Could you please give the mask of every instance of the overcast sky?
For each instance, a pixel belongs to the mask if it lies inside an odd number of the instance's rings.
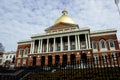
[[[21,40],[28,39],[30,39],[31,35],[35,34],[39,34],[44,33],[44,30],[49,27],[53,25],[56,19],[61,16],[61,11],[65,8],[67,9],[69,17],[70,16],[78,24],[80,28],[87,27],[89,27],[91,31],[101,30],[114,28],[118,30],[117,32],[117,36],[120,41],[120,16],[118,13],[117,7],[116,6],[114,2],[114,0],[0,0],[0,42],[5,46],[5,50],[8,51],[12,51],[10,50],[16,51],[17,49],[17,42]],[[119,6],[120,8],[120,3]]]

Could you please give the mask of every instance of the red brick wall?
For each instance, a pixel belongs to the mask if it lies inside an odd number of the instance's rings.
[[[22,64],[23,58],[21,57],[22,58],[18,58],[19,50],[20,49],[22,49],[22,55],[23,57],[23,53],[25,48],[29,48],[28,55],[30,52],[30,48],[31,44],[25,44],[21,45],[18,45],[16,53],[15,63],[14,63],[16,68],[17,64],[17,60],[20,59],[22,61],[20,62],[22,66]],[[26,57],[27,61],[26,61],[28,64],[28,59]]]
[[[110,35],[97,36],[94,36],[90,38],[91,42],[91,47],[92,45],[92,41],[97,41],[98,51],[100,51],[100,47],[99,42],[101,39],[104,39],[106,42],[108,50],[110,50],[109,44],[108,40],[111,39],[113,39],[115,44],[115,49],[118,50],[119,50],[119,46],[118,41],[116,34],[112,34]]]

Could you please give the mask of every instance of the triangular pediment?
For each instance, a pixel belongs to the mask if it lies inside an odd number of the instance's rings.
[[[73,24],[60,22],[60,23],[54,25],[46,29],[45,30],[45,31],[54,30],[67,28],[78,27],[78,25],[77,24]]]

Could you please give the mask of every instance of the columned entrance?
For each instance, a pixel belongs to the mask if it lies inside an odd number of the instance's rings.
[[[58,66],[60,62],[60,56],[59,55],[55,55],[55,66]]]
[[[33,57],[33,64],[31,65],[36,66],[36,57]]]
[[[52,66],[52,56],[48,56],[48,66]]]
[[[41,56],[41,66],[45,66],[45,56]]]
[[[70,57],[70,63],[71,65],[75,65],[76,63],[76,58],[75,54],[71,54]]]
[[[67,64],[67,60],[68,58],[66,54],[65,54],[61,57],[63,57],[62,64],[64,66],[68,65]]]

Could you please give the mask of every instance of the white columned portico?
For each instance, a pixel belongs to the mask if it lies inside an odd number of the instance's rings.
[[[75,35],[75,47],[77,51],[78,49],[78,44],[77,39],[77,35]]]
[[[55,36],[54,38],[53,48],[53,52],[55,52],[56,49],[55,42],[56,44],[55,40],[56,41]]]
[[[80,51],[80,36],[78,34],[78,48]]]
[[[40,53],[40,39],[39,41],[37,53]]]
[[[42,48],[43,42],[42,44],[43,40],[42,38],[41,40],[40,43],[41,41],[40,48],[40,53],[42,53]]]
[[[47,53],[49,49],[49,38],[47,38]]]
[[[70,36],[68,36],[68,50],[70,50]]]
[[[61,41],[61,48],[60,48],[62,52],[63,50],[63,42],[62,37],[60,37]]]
[[[88,50],[88,39],[86,38],[88,38],[86,33],[85,35],[86,47]]]

